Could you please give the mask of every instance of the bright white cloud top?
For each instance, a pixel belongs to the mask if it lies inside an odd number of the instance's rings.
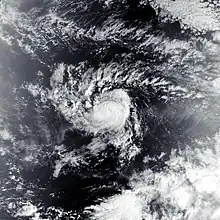
[[[92,130],[97,131],[101,131],[108,130],[117,131],[121,129],[122,129],[125,124],[126,120],[129,116],[130,110],[130,99],[126,92],[121,89],[116,89],[104,95],[98,103],[96,103],[86,116],[90,124]]]
[[[141,216],[142,208],[141,199],[140,199],[136,196],[130,191],[123,191],[125,192],[121,195],[117,195],[111,198],[106,202],[102,202],[99,206],[92,206],[89,208],[94,208],[95,214],[91,218],[96,220],[100,219],[104,220],[142,220],[142,214]]]

